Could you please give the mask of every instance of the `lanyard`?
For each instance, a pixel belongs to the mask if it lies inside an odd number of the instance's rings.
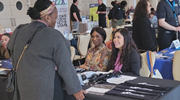
[[[177,16],[175,12],[175,0],[173,0],[173,7],[171,4],[169,1],[170,0],[166,0],[172,9],[174,14],[175,19]]]

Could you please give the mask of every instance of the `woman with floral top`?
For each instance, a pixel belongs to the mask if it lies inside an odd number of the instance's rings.
[[[110,54],[110,50],[105,46],[104,42],[106,38],[106,33],[104,29],[102,28],[96,27],[94,28],[93,28],[90,34],[91,34],[91,39],[95,46],[90,48],[88,51],[88,52],[84,65],[82,65],[79,67],[87,70],[98,71],[106,71],[107,63],[108,65],[108,59],[110,58],[108,58]]]

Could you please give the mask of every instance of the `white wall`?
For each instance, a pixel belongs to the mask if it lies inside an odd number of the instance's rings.
[[[150,3],[153,9],[154,8],[156,10],[158,2],[160,1],[156,0],[150,0]]]
[[[78,8],[81,10],[81,13],[79,14],[84,15],[89,15],[89,4],[92,3],[98,3],[98,0],[79,0]],[[138,0],[124,0],[127,1],[127,5],[126,10],[128,7],[129,9],[132,4],[135,8],[136,4],[140,1]],[[150,0],[150,2],[152,6],[152,7],[156,9],[157,3],[158,5],[159,0]],[[115,1],[113,0],[103,0],[103,3],[108,7],[113,7],[111,5],[111,1]],[[68,6],[70,11],[70,7],[73,2],[73,0],[68,0],[68,3],[69,5]],[[29,0],[31,4],[32,6],[36,0]],[[122,0],[116,0],[119,2],[124,1]]]

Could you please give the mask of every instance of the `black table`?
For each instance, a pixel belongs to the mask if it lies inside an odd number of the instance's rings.
[[[9,93],[5,91],[7,82],[7,77],[5,76],[0,76],[0,100],[12,100],[13,98],[13,93]]]
[[[159,79],[155,79],[143,77],[139,77],[133,81],[138,82],[144,82],[156,84],[166,86],[173,86],[173,88],[163,96],[162,96],[157,100],[180,100],[180,82],[178,81],[169,80]],[[138,100],[136,99],[127,98],[123,97],[110,95],[102,95],[104,96],[90,94],[86,94],[85,97],[86,97],[85,100]],[[68,94],[66,92],[65,95],[65,100],[75,100],[73,96],[66,95]]]
[[[134,80],[137,82],[144,82],[156,84],[166,86],[173,86],[173,88],[167,93],[163,96],[162,96],[157,100],[180,100],[180,82],[178,81],[169,80],[159,79],[155,79],[143,77],[138,77],[138,78]],[[85,100],[135,100],[137,99],[132,99],[118,96],[108,95],[99,96],[99,95],[86,94],[85,97],[86,97]],[[7,93],[5,90],[6,83],[7,81],[7,77],[4,77],[0,76],[0,100],[12,100],[13,94],[11,93]],[[64,94],[65,94],[65,99],[63,100],[75,100],[75,98],[71,95],[67,95],[66,91]],[[59,82],[61,81],[57,79],[55,81],[55,86],[57,89],[60,88]],[[83,87],[86,88],[88,87]]]

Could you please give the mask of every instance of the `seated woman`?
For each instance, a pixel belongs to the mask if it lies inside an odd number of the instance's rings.
[[[0,47],[0,55],[1,59],[10,59],[9,53],[7,49],[7,43],[8,43],[10,38],[10,34],[6,33],[4,34],[3,34],[1,38],[2,42],[1,46]]]
[[[90,48],[88,51],[87,58],[86,56],[85,64],[80,66],[80,68],[87,69],[85,70],[101,71],[106,71],[106,69],[108,62],[108,58],[110,54],[110,50],[105,46],[104,42],[106,38],[106,33],[104,29],[102,28],[97,27],[93,28],[90,34],[91,34],[91,39],[95,46]]]
[[[141,65],[141,60],[140,55],[136,46],[132,39],[132,38],[128,30],[124,28],[122,29],[118,29],[113,36],[112,49],[110,60],[108,64],[107,71],[112,70],[114,70],[114,72],[118,72],[119,71],[123,73],[123,74],[132,75],[139,75],[139,73]]]

